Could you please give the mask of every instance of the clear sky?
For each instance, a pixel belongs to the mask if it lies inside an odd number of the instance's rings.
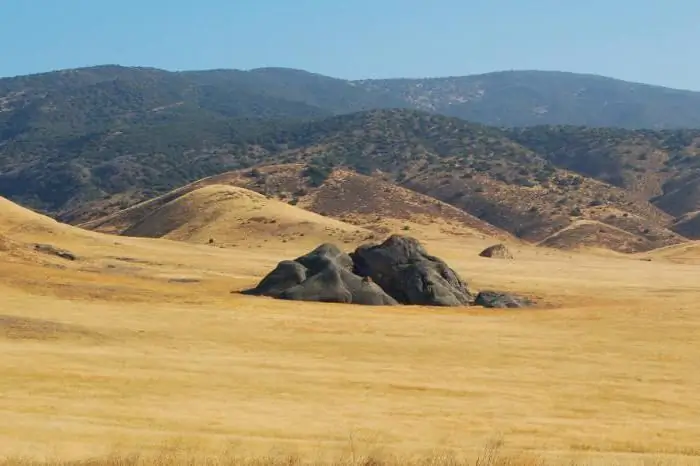
[[[101,64],[152,66],[171,70],[225,68],[245,69],[269,66],[292,67],[343,78],[448,76],[512,69],[541,69],[593,73],[635,81],[700,90],[700,60],[696,57],[700,39],[700,0],[161,0],[0,0],[0,77]]]

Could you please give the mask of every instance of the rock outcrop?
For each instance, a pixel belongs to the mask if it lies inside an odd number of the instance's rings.
[[[255,288],[242,292],[251,295],[266,296],[280,299],[370,305],[391,305],[462,306],[478,305],[491,308],[496,307],[510,308],[527,306],[531,304],[527,299],[501,292],[483,291],[476,296],[469,291],[466,283],[442,260],[429,254],[417,240],[408,236],[393,235],[381,244],[360,246],[352,254],[347,254],[332,244],[323,244],[307,254],[292,260],[281,261]]]
[[[474,304],[487,308],[522,308],[531,306],[533,304],[529,299],[519,296],[513,294],[495,291],[481,291],[476,298]]]
[[[503,244],[498,244],[489,247],[482,251],[479,255],[481,257],[503,259],[514,259],[513,255],[507,247]]]
[[[353,262],[350,256],[331,244],[323,244],[311,252],[292,261],[282,261],[253,289],[245,291],[246,294],[268,296],[280,299],[306,301],[329,302],[368,305],[397,305],[397,301],[386,293],[376,284],[353,273]]]
[[[360,276],[368,276],[392,297],[402,304],[441,306],[458,306],[471,304],[474,298],[468,290],[466,285],[457,274],[442,260],[429,254],[415,238],[393,235],[380,245],[367,245],[359,247],[351,256],[354,263],[354,273]]]

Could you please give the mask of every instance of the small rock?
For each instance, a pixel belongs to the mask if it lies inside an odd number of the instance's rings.
[[[503,244],[498,244],[489,247],[482,251],[479,255],[481,257],[503,259],[514,259],[513,255],[507,247]]]
[[[48,244],[35,244],[35,249],[36,251],[52,255],[68,260],[73,261],[77,260],[77,256],[69,251],[58,248]]]
[[[527,298],[508,293],[496,291],[481,291],[477,296],[474,303],[475,305],[487,308],[523,308],[532,306],[533,302]]]
[[[172,278],[168,280],[169,282],[174,283],[199,283],[202,281],[200,280],[195,278],[191,278],[184,277],[180,278]]]

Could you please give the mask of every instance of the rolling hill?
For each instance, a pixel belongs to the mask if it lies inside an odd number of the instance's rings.
[[[0,80],[0,195],[67,222],[78,223],[103,216],[166,193],[200,179],[229,172],[282,164],[303,164],[307,188],[321,183],[338,168],[372,177],[456,207],[487,224],[529,241],[540,242],[579,219],[601,222],[636,237],[619,250],[644,250],[700,237],[698,223],[684,221],[685,216],[700,210],[700,129],[632,129],[542,125],[548,123],[636,125],[615,120],[597,107],[599,100],[624,102],[627,94],[656,110],[624,111],[619,115],[685,115],[682,105],[694,108],[695,94],[617,82],[598,77],[562,73],[512,72],[473,77],[421,80],[345,81],[296,70],[273,68],[248,71],[222,70],[171,73],[158,69],[106,66]],[[512,121],[529,127],[516,128],[491,127],[438,113],[508,126],[500,115],[524,115],[522,108],[538,104],[537,119]],[[491,101],[495,113],[484,114],[476,105],[496,97],[519,108]],[[557,118],[555,108],[584,119]],[[656,127],[684,126],[649,121],[640,124]],[[545,112],[537,95],[554,101]],[[578,89],[574,103],[591,107],[570,107],[572,89]],[[517,97],[521,91],[530,96],[525,105]],[[584,115],[603,115],[597,123]]]
[[[27,263],[36,265],[47,266],[53,269],[64,269],[74,264],[76,247],[82,253],[100,245],[111,245],[115,242],[107,236],[58,222],[55,220],[18,205],[0,196],[0,254],[2,262],[17,263]]]
[[[79,223],[98,216],[89,212],[93,207],[105,215],[206,176],[226,172],[228,168],[257,167],[281,164],[302,164],[306,188],[322,185],[335,169],[343,169],[374,177],[449,204],[499,229],[529,241],[540,241],[576,220],[590,218],[610,224],[638,237],[635,247],[624,246],[625,251],[643,250],[679,242],[684,239],[667,229],[674,217],[656,207],[638,194],[601,180],[575,173],[548,154],[530,149],[531,141],[519,142],[503,131],[453,118],[409,110],[376,110],[316,120],[265,127],[245,142],[213,146],[205,150],[174,151],[164,154],[145,152],[130,156],[129,162],[118,168],[119,159],[112,158],[113,139],[105,138],[100,152],[74,153],[67,168],[73,177],[81,177],[82,185],[63,178],[41,163],[27,170],[34,180],[45,178],[62,184],[41,192],[53,200],[58,190],[70,199],[59,212],[61,221]],[[105,183],[115,185],[116,200],[106,193],[94,204],[85,203],[95,191],[104,192]],[[28,195],[35,192],[31,182],[17,184]],[[193,140],[200,134],[195,127],[188,133]],[[126,133],[119,136],[123,144],[130,136]],[[157,135],[151,135],[151,141],[158,141]]]
[[[369,231],[340,221],[318,215],[242,188],[217,184],[209,185],[164,196],[115,215],[101,224],[103,228],[115,229],[117,225],[123,225],[120,233],[126,236],[160,238],[223,246],[240,243],[257,244],[270,241],[299,241],[303,243],[344,242],[357,242],[371,235]]]
[[[660,122],[658,118],[682,118],[698,109],[700,94],[626,83],[593,76],[543,72],[511,72],[469,77],[420,80],[346,81],[297,70],[273,68],[248,71],[220,70],[173,73],[158,69],[104,66],[0,79],[0,194],[51,214],[107,194],[115,194],[140,184],[148,185],[149,195],[161,194],[198,178],[255,164],[257,158],[247,150],[257,142],[268,152],[280,151],[287,142],[288,122],[384,108],[412,108],[500,126],[549,124],[659,128],[700,127],[700,120],[690,118],[684,123]],[[521,135],[517,141],[528,140],[566,165],[572,164],[565,154],[581,154],[591,143],[591,151],[606,152],[640,138],[652,139],[652,146],[667,144],[681,156],[698,134],[691,131],[632,132],[574,128],[539,128]],[[605,116],[607,111],[618,112],[628,99],[635,100],[625,115],[655,120],[635,123]],[[588,164],[594,157],[582,157],[578,165]],[[670,164],[681,165],[689,161],[673,159]],[[476,108],[491,99],[487,110]],[[571,104],[593,106],[585,111]],[[520,133],[511,131],[504,137],[515,137]],[[623,175],[611,173],[613,181]]]
[[[426,224],[437,225],[454,235],[480,233],[491,237],[512,240],[513,235],[532,242],[540,242],[581,219],[587,218],[609,228],[615,234],[607,235],[606,246],[618,251],[632,252],[681,242],[685,239],[663,226],[671,219],[651,205],[624,197],[624,192],[591,180],[582,180],[575,190],[564,188],[523,188],[476,175],[465,180],[463,173],[456,175],[443,169],[431,172],[423,178],[414,178],[406,188],[395,180],[386,181],[378,177],[370,177],[345,170],[332,169],[318,186],[309,176],[317,166],[297,165],[268,166],[221,176],[212,179],[228,178],[232,183],[289,201],[306,209],[328,215],[381,232],[403,227],[424,229]],[[594,243],[598,240],[598,231],[590,231],[585,242]],[[573,239],[558,243],[563,248],[577,247]],[[574,174],[558,173],[562,180],[577,179]],[[612,201],[599,203],[594,200],[612,195]],[[515,223],[524,218],[531,223]],[[585,206],[574,213],[577,205]]]
[[[0,235],[3,235],[7,240],[20,241],[26,241],[39,240],[47,236],[58,238],[66,236],[87,239],[95,235],[90,232],[68,225],[59,222],[49,217],[36,213],[31,210],[16,204],[3,197],[0,197]]]
[[[345,232],[348,224],[358,227],[352,233],[353,237],[360,232],[382,235],[394,231],[419,231],[426,235],[472,236],[514,241],[512,235],[476,218],[453,206],[385,181],[346,170],[333,170],[322,184],[311,187],[305,174],[307,167],[302,163],[259,167],[255,169],[229,172],[200,180],[161,196],[121,210],[111,203],[89,205],[74,214],[76,223],[85,229],[114,234],[145,236],[137,225],[147,224],[154,225],[153,229],[169,231],[180,227],[168,227],[172,222],[161,214],[165,207],[186,202],[192,205],[190,214],[182,213],[176,217],[188,223],[193,217],[208,218],[207,223],[222,224],[218,216],[207,213],[218,201],[211,198],[221,195],[229,197],[237,193],[237,201],[214,208],[224,210],[228,218],[224,237],[230,236],[242,221],[249,222],[241,217],[251,212],[250,201],[256,202],[255,211],[275,206],[278,215],[269,215],[263,224],[269,224],[271,220],[277,221],[283,211],[290,218],[308,217],[308,211],[321,215],[312,217],[315,222],[300,222],[310,225],[317,223],[328,227],[330,217],[342,221],[343,228],[333,228]],[[198,202],[189,202],[184,199],[195,196]],[[167,232],[153,235],[171,237]],[[249,198],[247,202],[241,202],[244,197]],[[208,239],[200,235],[200,241]]]
[[[198,234],[205,235],[216,231],[217,225],[207,225],[208,232],[188,230],[206,215],[216,211],[216,204],[197,216],[186,210],[192,197],[210,201],[221,193],[252,197],[253,201],[234,201],[238,207],[258,203],[261,196],[237,188],[213,186],[203,192],[198,193],[156,214],[163,216],[183,208],[190,217],[177,219],[181,228],[166,232],[164,236],[173,236],[177,241],[166,238],[154,238],[158,232],[148,231],[148,220],[134,227],[142,229],[143,237],[116,236],[88,230],[59,222],[0,197],[0,270],[2,287],[20,287],[40,296],[50,295],[60,299],[68,295],[79,301],[101,300],[134,303],[149,299],[153,292],[165,291],[165,296],[185,299],[189,291],[181,287],[185,283],[190,286],[205,281],[216,293],[226,295],[241,279],[240,274],[232,276],[228,272],[232,263],[254,270],[258,267],[272,268],[276,263],[274,256],[261,262],[254,252],[263,249],[272,255],[291,248],[303,249],[322,240],[340,241],[344,238],[341,233],[360,231],[358,242],[366,239],[361,228],[316,215],[282,204],[280,210],[289,212],[287,219],[292,225],[320,235],[309,234],[308,241],[301,239],[287,241],[276,229],[276,225],[259,213],[278,214],[274,206],[254,211],[260,219],[252,218],[249,226],[237,221],[225,224],[226,218],[220,219],[221,238],[237,239],[242,233],[244,240],[234,244],[209,244],[207,240],[199,241]],[[2,311],[7,311],[11,303],[4,295]],[[258,236],[254,238],[245,234],[247,229],[256,230]],[[232,214],[224,201],[224,217]],[[152,227],[163,228],[159,222]],[[244,284],[251,278],[243,276]]]

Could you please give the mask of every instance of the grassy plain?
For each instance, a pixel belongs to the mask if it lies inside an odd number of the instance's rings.
[[[483,446],[502,437],[501,456],[516,455],[524,465],[538,458],[553,464],[700,464],[700,350],[697,343],[700,332],[700,255],[695,245],[635,257],[592,251],[574,253],[514,245],[515,261],[478,258],[477,253],[491,242],[479,237],[450,237],[433,230],[409,232],[423,239],[431,252],[446,259],[475,289],[496,288],[538,296],[542,306],[529,310],[438,309],[415,307],[378,308],[279,301],[230,293],[253,284],[280,260],[308,251],[311,241],[241,243],[229,248],[156,239],[115,237],[62,226],[3,202],[0,261],[0,455],[19,465],[34,461],[62,462],[102,456],[105,464],[190,462],[210,458],[213,465],[249,458],[292,455],[312,460],[383,458],[393,464],[407,464],[411,458],[433,458],[421,464],[450,464],[450,456],[484,460]],[[50,243],[78,254],[78,261],[68,261],[31,251],[32,242]]]

